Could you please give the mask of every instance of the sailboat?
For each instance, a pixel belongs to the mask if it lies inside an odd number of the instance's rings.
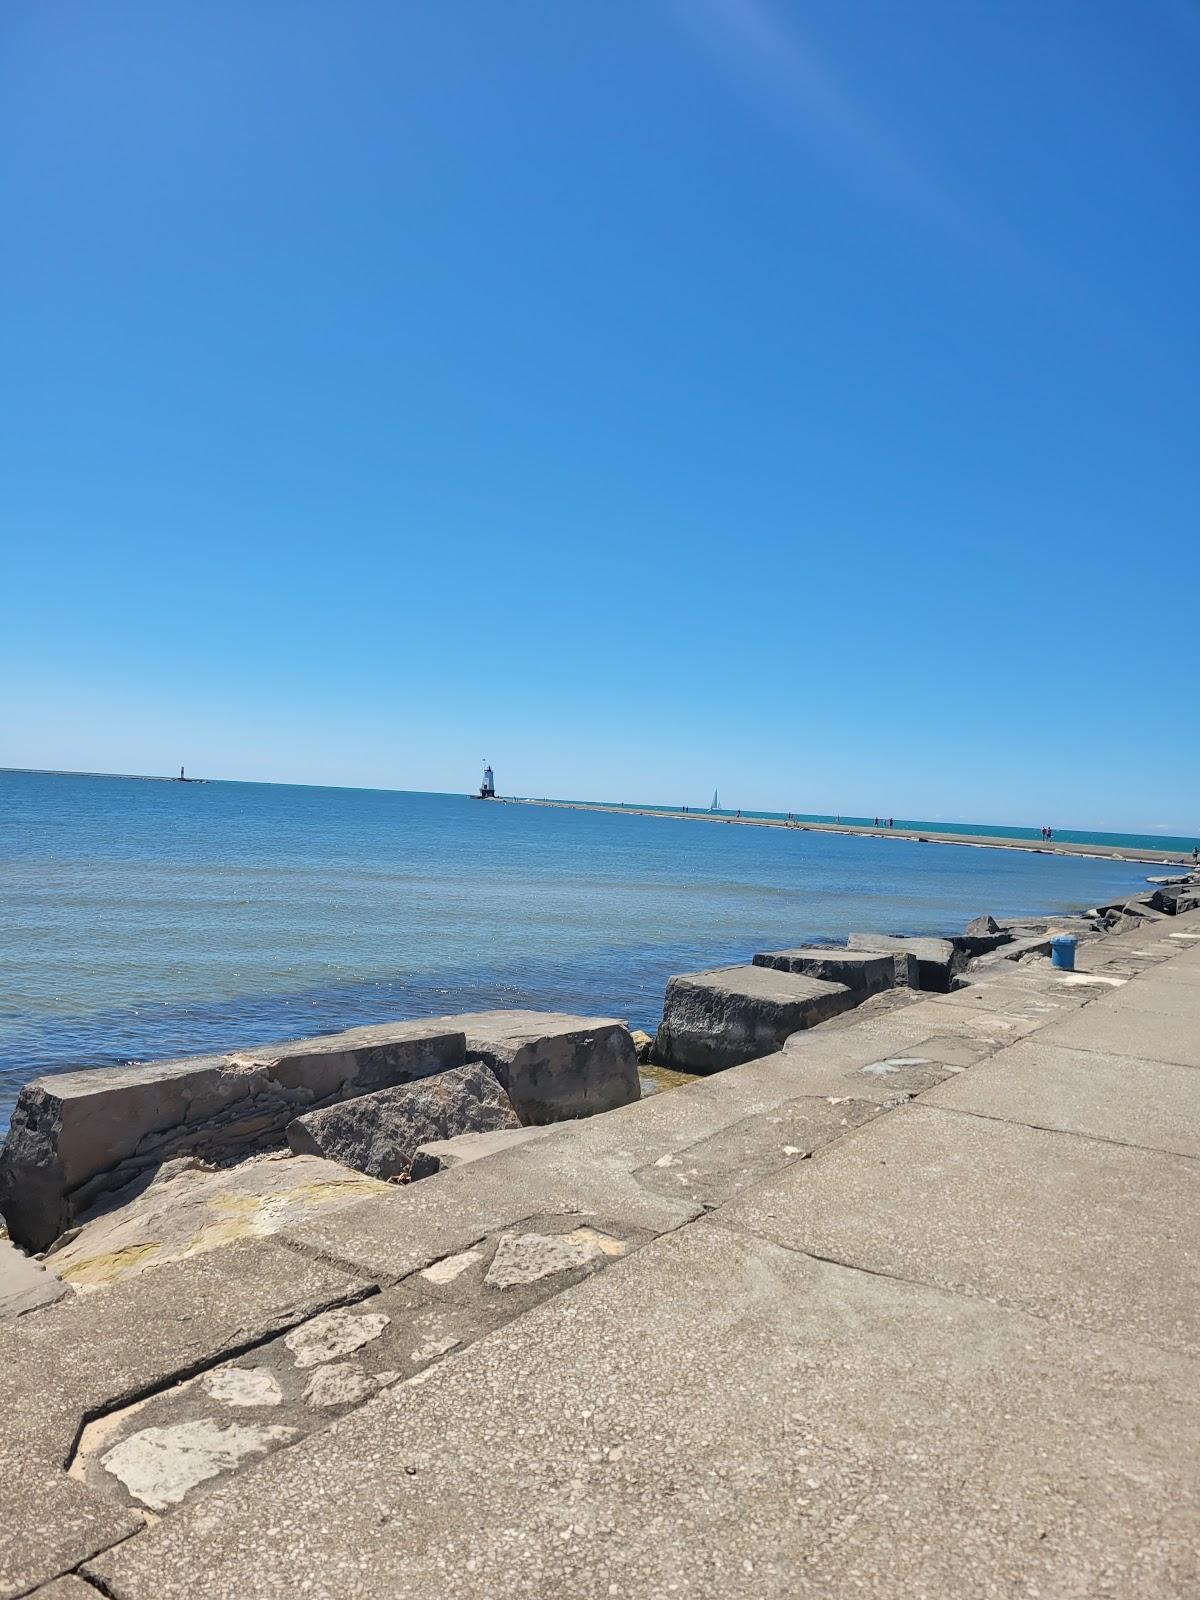
[[[715,788],[713,798],[710,808],[710,812],[717,812],[721,809],[718,792]]]

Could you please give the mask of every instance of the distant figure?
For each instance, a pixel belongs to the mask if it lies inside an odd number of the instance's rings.
[[[1053,836],[1053,832],[1052,828],[1048,827],[1046,829],[1046,837],[1047,841],[1052,840]]]
[[[873,827],[878,828],[879,822],[878,816],[873,817]]]
[[[688,806],[685,804],[682,808],[683,814],[687,814],[688,810]]]
[[[1200,863],[1200,847],[1193,846],[1192,854],[1193,864],[1194,866]]]
[[[887,824],[888,828],[894,828],[894,818],[889,817]]]
[[[736,813],[736,818],[741,820],[742,813],[739,808]]]

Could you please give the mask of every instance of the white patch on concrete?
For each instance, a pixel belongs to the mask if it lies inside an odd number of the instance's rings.
[[[657,1159],[653,1164],[657,1168],[667,1168],[676,1164],[678,1158],[672,1155],[668,1154]]]
[[[590,1227],[584,1226],[574,1230],[567,1236],[573,1243],[593,1245],[607,1257],[616,1258],[623,1256],[628,1250],[627,1242]]]
[[[478,1250],[468,1250],[439,1261],[422,1271],[421,1276],[434,1284],[443,1284],[453,1281],[475,1262],[482,1259],[482,1252]]]
[[[378,1386],[375,1380],[351,1362],[322,1366],[310,1380],[304,1392],[304,1400],[313,1408],[328,1409],[358,1404],[371,1397],[377,1390]]]
[[[340,1309],[324,1313],[295,1329],[284,1338],[285,1347],[292,1351],[297,1368],[308,1368],[335,1360],[378,1338],[392,1319],[384,1313],[356,1314],[348,1310]]]
[[[121,1481],[132,1496],[154,1511],[163,1511],[182,1502],[189,1491],[201,1483],[235,1468],[244,1458],[265,1454],[273,1444],[286,1442],[294,1437],[297,1430],[286,1427],[219,1423],[206,1419],[163,1427],[150,1427],[123,1440],[101,1457],[102,1466]]]
[[[453,1337],[446,1337],[439,1340],[432,1341],[420,1347],[412,1353],[410,1359],[415,1363],[430,1361],[456,1347],[461,1343],[460,1339]]]
[[[204,1375],[201,1381],[203,1386],[212,1398],[227,1405],[238,1407],[276,1406],[282,1403],[283,1395],[276,1378],[266,1369],[221,1368]]]
[[[1121,986],[1129,980],[1123,977],[1083,973],[1081,972],[1060,976],[1056,982],[1063,987],[1095,985]]]
[[[529,1233],[522,1235],[502,1234],[495,1256],[484,1280],[485,1286],[499,1290],[531,1284],[547,1277],[588,1265],[601,1258],[603,1253],[596,1244],[586,1241],[577,1242],[562,1236],[548,1236]]]
[[[893,1057],[869,1064],[863,1067],[863,1072],[868,1075],[879,1076],[887,1076],[905,1067],[928,1064],[929,1058],[907,1057]]]

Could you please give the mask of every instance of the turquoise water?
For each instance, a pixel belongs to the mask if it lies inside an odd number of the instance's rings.
[[[237,1047],[379,1020],[493,1006],[529,1005],[616,1015],[652,1029],[669,974],[747,958],[755,949],[837,940],[853,929],[927,934],[958,928],[979,912],[1016,916],[1076,907],[1138,888],[1153,869],[1126,863],[920,845],[912,841],[693,825],[687,821],[499,804],[446,795],[211,782],[196,785],[100,777],[0,772],[0,1126],[22,1081],[50,1069]]]

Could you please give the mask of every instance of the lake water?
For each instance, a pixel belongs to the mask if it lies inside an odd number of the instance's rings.
[[[749,958],[756,949],[839,940],[852,930],[916,933],[952,931],[980,912],[1014,916],[1074,908],[1140,888],[1153,868],[1124,863],[511,805],[431,794],[232,783],[184,783],[0,771],[0,1129],[22,1081],[63,1067],[227,1049],[382,1020],[496,1006],[531,1006],[619,1016],[652,1030],[670,974]]]

